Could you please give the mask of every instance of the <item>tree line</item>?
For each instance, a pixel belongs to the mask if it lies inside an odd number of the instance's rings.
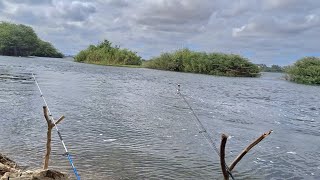
[[[51,57],[55,57],[60,58],[64,55],[58,51],[51,43],[41,40],[30,26],[19,24],[15,24],[7,22],[0,22],[0,55],[15,56],[32,56]]]
[[[268,66],[265,64],[256,64],[258,65],[261,72],[283,72],[285,71],[285,67],[282,67],[278,65],[272,64],[274,65]]]

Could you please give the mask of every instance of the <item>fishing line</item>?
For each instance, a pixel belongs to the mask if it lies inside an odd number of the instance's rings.
[[[76,169],[76,168],[73,163],[70,153],[69,153],[67,148],[64,142],[61,134],[56,123],[55,122],[52,116],[52,114],[47,103],[46,99],[45,99],[40,87],[33,73],[32,74],[33,78],[37,86],[40,93],[40,97],[43,99],[44,103],[48,110],[50,119],[52,123],[53,123],[55,128],[57,132],[61,142],[65,150],[65,154],[67,157],[76,177],[77,177],[77,180],[80,180],[80,177]]]
[[[202,134],[205,139],[206,139],[208,143],[217,154],[220,158],[220,153],[216,145],[211,137],[207,131],[205,127],[198,117],[193,109],[190,104],[185,97],[181,92],[180,88],[180,84],[178,84],[177,94],[182,98],[187,105],[191,111],[195,119],[194,119],[198,128],[200,134]],[[226,164],[226,169],[231,178],[234,180],[234,178],[228,166]]]

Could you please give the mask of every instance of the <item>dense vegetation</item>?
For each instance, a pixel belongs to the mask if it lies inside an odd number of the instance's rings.
[[[273,65],[270,67],[264,64],[256,64],[259,66],[260,70],[260,71],[265,72],[284,72],[284,68],[278,65]]]
[[[28,56],[32,55],[33,56],[56,57],[63,57],[63,55],[59,52],[48,42],[40,40],[32,28],[28,26],[20,24],[19,25],[6,22],[0,22],[0,55],[17,56]]]
[[[108,65],[141,65],[142,61],[141,57],[136,54],[136,52],[133,52],[127,49],[122,49],[121,50],[119,46],[112,46],[112,43],[107,40],[104,40],[104,41],[97,45],[98,46],[92,45],[91,45],[86,49],[81,51],[75,56],[75,60],[78,62],[82,62],[95,64]]]
[[[287,79],[295,82],[300,83],[307,84],[320,85],[320,58],[314,57],[306,57],[299,60],[293,65],[286,68],[286,73],[288,74]]]
[[[259,70],[258,66],[250,62],[246,59],[238,55],[231,54],[215,53],[195,52],[188,49],[184,49],[169,53],[164,53],[159,56],[152,59],[150,61],[146,62],[145,67],[150,68],[173,71],[187,72],[207,74],[213,75],[226,76],[254,77],[259,76]]]

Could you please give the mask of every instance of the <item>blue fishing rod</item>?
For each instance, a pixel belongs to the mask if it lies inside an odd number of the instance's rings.
[[[40,96],[43,100],[48,110],[50,119],[56,129],[57,132],[61,142],[65,150],[65,155],[67,156],[70,163],[70,165],[71,165],[75,175],[77,178],[77,180],[80,180],[80,177],[77,171],[75,166],[74,165],[70,154],[64,142],[61,134],[59,130],[57,125],[54,120],[52,114],[46,101],[39,85],[36,79],[34,74],[32,73],[33,78],[37,86],[40,93]]]

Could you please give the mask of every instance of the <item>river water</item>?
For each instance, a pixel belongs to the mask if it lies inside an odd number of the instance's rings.
[[[0,57],[0,152],[19,162],[22,167],[31,169],[41,168],[43,156],[45,152],[46,132],[46,123],[43,117],[42,109],[43,103],[30,73],[35,73],[54,118],[66,115],[59,127],[82,179],[223,179],[218,155],[212,150],[197,128],[195,119],[187,105],[176,92],[176,84],[181,84],[181,92],[190,104],[216,144],[219,147],[221,134],[225,133],[229,135],[226,150],[226,161],[230,163],[242,149],[263,133],[271,129],[273,133],[250,151],[236,167],[233,174],[236,179],[320,179],[320,87],[295,84],[282,80],[282,74],[265,73],[259,78],[231,78],[144,69],[109,67],[76,63],[69,59]],[[64,150],[58,139],[57,133],[53,131],[52,153],[50,167],[67,173],[74,177],[67,158],[63,156]]]

